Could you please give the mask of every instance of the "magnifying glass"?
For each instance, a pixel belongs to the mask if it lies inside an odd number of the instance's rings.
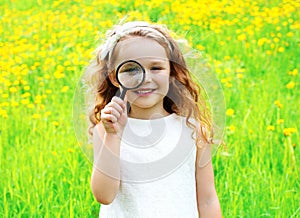
[[[118,82],[123,89],[123,90],[120,95],[120,99],[124,99],[127,90],[130,90],[135,89],[141,86],[144,81],[145,77],[145,70],[142,66],[141,64],[136,61],[132,60],[128,60],[123,62],[117,67],[116,72],[116,78]]]

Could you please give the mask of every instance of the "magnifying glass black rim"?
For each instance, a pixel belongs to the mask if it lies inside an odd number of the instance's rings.
[[[124,89],[129,90],[138,88],[144,81],[145,77],[145,70],[142,65],[138,62],[134,60],[127,60],[118,65],[118,66],[116,70],[116,78],[118,82],[121,86]],[[141,81],[137,86],[130,88],[129,88],[125,86],[123,86],[123,85],[120,81],[118,76],[120,68],[125,64],[129,62],[133,62],[140,66],[141,70],[142,68],[143,77]]]

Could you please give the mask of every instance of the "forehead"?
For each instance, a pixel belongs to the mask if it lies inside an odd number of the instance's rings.
[[[168,58],[166,53],[165,48],[156,41],[155,40],[143,37],[131,37],[126,39],[119,42],[115,48],[114,52],[113,53],[113,57],[115,60],[115,64],[117,65],[124,61],[129,60],[143,60],[143,61],[147,60],[163,62],[164,61],[168,61]]]

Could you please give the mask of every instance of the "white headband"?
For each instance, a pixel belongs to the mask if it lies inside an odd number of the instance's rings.
[[[109,33],[107,41],[102,45],[100,59],[104,60],[107,55],[111,56],[111,53],[119,40],[121,38],[131,33],[141,30],[145,30],[154,33],[163,39],[167,44],[171,52],[172,48],[169,41],[167,39],[162,33],[155,29],[150,27],[150,26],[147,22],[143,22],[137,21],[135,22],[129,22],[119,27],[115,30],[114,31]]]

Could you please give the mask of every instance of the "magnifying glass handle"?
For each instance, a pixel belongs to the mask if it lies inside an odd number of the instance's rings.
[[[123,101],[127,90],[125,89],[123,89],[119,97],[120,97]]]

